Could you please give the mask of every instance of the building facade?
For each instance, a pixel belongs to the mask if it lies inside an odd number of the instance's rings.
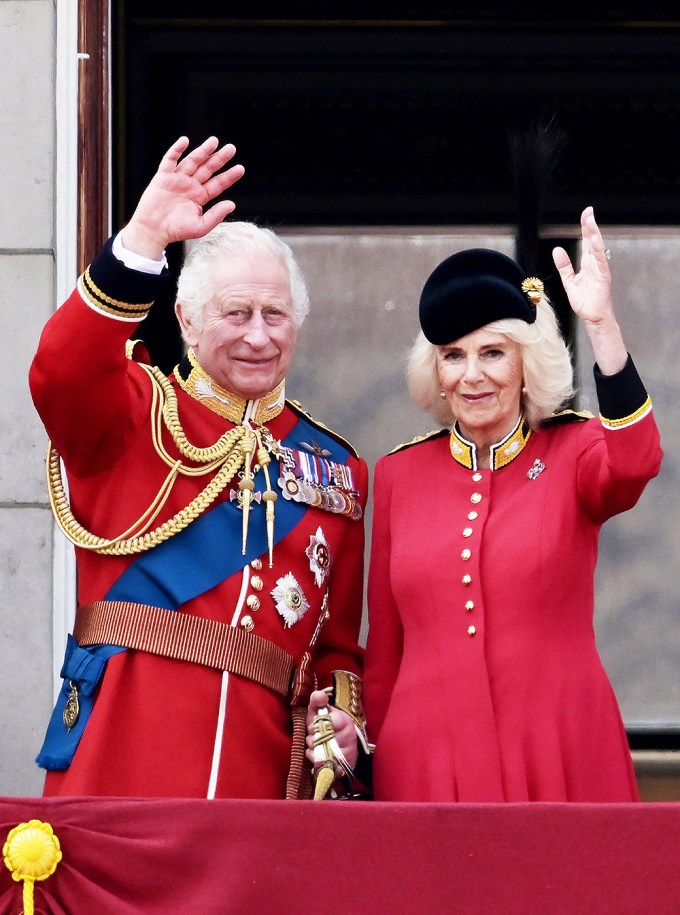
[[[42,774],[33,763],[52,707],[65,636],[73,609],[73,551],[54,528],[45,486],[45,434],[30,401],[26,375],[42,326],[76,281],[84,220],[99,220],[86,239],[95,243],[109,217],[102,204],[81,194],[89,164],[78,166],[78,154],[95,134],[77,102],[94,61],[81,35],[78,0],[4,0],[0,4],[0,174],[4,179],[0,224],[0,331],[5,342],[0,450],[0,682],[1,710],[0,795],[29,796],[41,793]],[[256,174],[260,163],[253,148],[254,180],[244,185],[243,206],[247,218],[256,218],[277,200],[276,227],[289,238],[309,281],[313,309],[302,333],[289,391],[316,415],[354,441],[371,465],[380,453],[432,427],[432,421],[409,405],[403,376],[404,358],[416,329],[414,305],[425,276],[450,251],[477,244],[513,251],[514,226],[480,198],[480,223],[465,215],[446,226],[434,196],[419,210],[419,193],[409,195],[408,220],[398,223],[399,173],[387,171],[392,190],[366,185],[353,200],[344,191],[318,201],[303,182],[293,206]],[[619,315],[631,347],[655,403],[666,457],[663,470],[634,513],[607,526],[598,573],[598,631],[604,658],[635,742],[635,758],[647,798],[679,797],[677,735],[680,731],[680,636],[676,623],[680,577],[674,550],[680,531],[676,510],[680,425],[676,405],[680,391],[680,324],[676,283],[680,260],[679,178],[660,155],[654,179],[665,204],[658,224],[640,202],[641,224],[630,222],[630,209],[646,176],[630,175],[626,199],[605,211]],[[112,159],[114,223],[124,221],[130,187],[150,177],[132,169],[136,153],[147,169],[159,139],[148,134],[135,147],[130,127],[143,122],[144,104],[162,103],[163,70],[141,64],[162,60],[167,48],[190,47],[205,22],[188,29],[184,46],[166,32],[179,26],[167,20],[140,40],[138,23],[126,20],[125,4],[113,4],[117,70],[112,99],[113,143],[95,135],[99,163]],[[257,114],[269,89],[258,88],[258,56],[281,42],[285,26],[253,22],[233,26],[250,30],[258,55],[243,63],[241,88],[211,98],[239,98],[239,117]],[[192,133],[210,128],[206,102],[193,94],[201,72],[188,69],[177,121],[185,111]],[[546,226],[544,240],[576,238],[579,192],[569,188],[570,215]],[[576,338],[582,407],[593,408],[588,349]],[[308,62],[309,22],[291,38],[292,57]],[[680,58],[677,23],[663,32],[664,46]],[[344,91],[341,79],[330,80],[333,101],[318,104],[335,112]],[[122,103],[123,95],[144,90],[146,102],[136,109]],[[410,54],[417,45],[416,28],[399,22]],[[671,95],[663,122],[677,123],[680,102]],[[332,198],[334,219],[319,218],[320,206]],[[329,30],[317,23],[319,48],[329,44]],[[436,162],[439,148],[434,140],[421,149]],[[108,196],[108,177],[99,172],[103,200]],[[260,115],[251,128],[261,130],[269,121]],[[213,40],[219,52],[218,23],[213,23]],[[380,199],[385,225],[374,216]],[[272,107],[280,113],[286,106],[279,96]],[[625,35],[630,60],[638,53]],[[580,92],[587,94],[588,80],[581,74]],[[430,44],[437,23],[426,23]],[[164,6],[179,18],[179,3]],[[343,47],[358,47],[354,32]],[[92,32],[108,35],[108,21]],[[126,40],[133,50],[122,64]],[[380,161],[373,149],[372,158],[377,175]],[[371,182],[365,169],[356,180]],[[381,85],[393,89],[383,71]],[[227,121],[211,129],[229,130]]]

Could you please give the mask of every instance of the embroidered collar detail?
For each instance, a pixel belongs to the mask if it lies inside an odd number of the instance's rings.
[[[524,450],[533,432],[522,416],[516,426],[505,438],[491,447],[490,461],[491,469],[498,470],[510,463]],[[456,422],[450,434],[450,450],[453,457],[458,463],[470,470],[477,470],[478,466],[476,446],[461,435]]]
[[[244,422],[250,403],[249,420],[258,424],[266,424],[282,412],[285,402],[285,380],[272,391],[255,401],[250,401],[230,392],[223,388],[202,369],[192,349],[190,349],[173,372],[182,389],[192,397],[202,403],[212,411],[236,424]]]

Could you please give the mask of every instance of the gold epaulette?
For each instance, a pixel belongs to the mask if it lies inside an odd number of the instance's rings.
[[[405,443],[400,444],[393,448],[388,454],[393,454],[404,449],[436,437],[450,434],[450,430],[445,428],[440,428],[429,432],[424,435],[414,437],[413,439]]]
[[[299,401],[292,399],[286,398],[286,403],[297,413],[303,416],[314,425],[323,431],[348,450],[354,457],[359,458],[358,453],[352,443],[330,428],[312,416],[302,405]]]
[[[560,411],[545,419],[541,423],[541,427],[548,427],[561,425],[576,422],[582,422],[594,418],[594,415],[588,411],[578,411],[568,409]]]
[[[142,347],[146,353],[146,345],[143,340],[136,338],[126,340],[125,348],[126,358],[132,361],[137,361],[135,358],[135,351],[138,347]],[[141,361],[148,361],[145,359]]]

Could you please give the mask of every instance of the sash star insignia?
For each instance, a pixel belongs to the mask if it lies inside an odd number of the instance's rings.
[[[316,586],[321,587],[330,569],[331,563],[330,549],[320,526],[314,535],[310,537],[310,543],[305,552],[310,561],[310,568],[314,575]]]
[[[284,620],[285,628],[289,628],[301,619],[310,607],[301,587],[290,571],[277,580],[277,584],[271,592],[277,610]]]

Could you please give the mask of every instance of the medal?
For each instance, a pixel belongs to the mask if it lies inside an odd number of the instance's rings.
[[[80,711],[77,685],[71,680],[69,693],[63,713],[63,720],[68,732],[75,725],[79,717]]]
[[[301,587],[290,571],[280,578],[271,592],[277,610],[284,620],[285,628],[289,628],[301,619],[309,608],[309,604]]]
[[[314,535],[310,537],[310,542],[305,552],[310,561],[310,569],[314,575],[316,586],[321,587],[329,572],[331,564],[331,558],[329,548],[321,527],[319,527]]]
[[[345,465],[326,459],[331,454],[326,450],[307,445],[313,453],[308,453],[281,445],[278,449],[278,457],[281,462],[282,470],[278,482],[284,498],[303,503],[328,511],[357,519],[362,516],[362,510],[357,500],[358,494],[354,487],[351,468]]]

